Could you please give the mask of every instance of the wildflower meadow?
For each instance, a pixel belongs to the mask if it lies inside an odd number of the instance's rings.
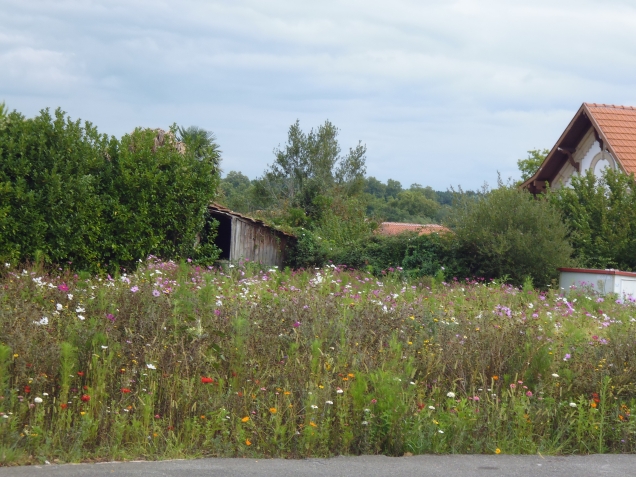
[[[249,262],[217,268],[162,261],[151,257],[134,273],[111,277],[31,266],[23,270],[4,266],[0,276],[0,465],[32,463],[217,456],[281,457],[296,458],[345,454],[464,453],[567,453],[636,452],[636,425],[630,415],[636,403],[636,303],[610,296],[601,297],[588,285],[564,295],[557,290],[536,291],[529,283],[519,289],[496,281],[404,277],[398,269],[378,277],[342,266],[297,271],[268,269]]]

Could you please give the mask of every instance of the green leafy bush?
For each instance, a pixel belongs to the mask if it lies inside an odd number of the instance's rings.
[[[636,181],[633,176],[607,168],[600,178],[596,178],[590,169],[584,176],[572,176],[571,187],[563,188],[551,192],[549,196],[552,203],[561,210],[568,226],[576,257],[583,266],[594,268],[615,268],[623,270],[636,270]]]
[[[456,260],[472,275],[485,278],[497,278],[508,277],[509,281],[515,284],[521,284],[529,276],[539,288],[549,284],[551,279],[557,276],[557,268],[571,264],[572,248],[568,241],[568,230],[562,220],[559,210],[543,198],[535,199],[531,194],[516,187],[500,183],[499,187],[475,199],[465,199],[455,205],[448,221],[454,233]]]
[[[214,158],[199,157],[187,151],[179,150],[172,134],[159,134],[155,131],[139,129],[119,140],[102,135],[90,122],[70,121],[59,108],[53,116],[45,109],[36,118],[28,119],[15,111],[7,115],[0,126],[0,261],[15,263],[39,259],[56,264],[72,264],[74,268],[95,270],[101,268],[113,270],[120,266],[130,267],[138,260],[152,254],[168,258],[182,257],[215,258],[216,249],[208,243],[196,248],[197,236],[204,226],[206,206],[215,193],[218,180]]]

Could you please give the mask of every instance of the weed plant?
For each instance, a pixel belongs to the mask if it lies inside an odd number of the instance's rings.
[[[442,282],[443,278],[407,280],[396,271],[381,278],[339,266],[299,271],[264,269],[249,263],[218,269],[149,259],[135,274],[101,278],[59,270],[52,274],[35,266],[23,270],[3,269],[0,281],[0,464],[144,458],[151,459],[208,456],[237,456],[302,458],[344,454],[465,453],[543,453],[550,454],[628,452],[636,451],[636,425],[630,414],[635,405],[636,303],[596,294],[591,286],[573,290],[565,297],[558,291],[537,292],[528,282],[522,289],[482,280]]]

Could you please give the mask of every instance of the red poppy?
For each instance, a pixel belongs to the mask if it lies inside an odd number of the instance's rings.
[[[83,386],[83,390],[88,390],[88,386],[84,385],[86,386]]]
[[[81,397],[81,401],[86,402],[90,401],[90,396],[86,394],[83,394]]]
[[[205,384],[209,384],[214,382],[213,378],[207,377],[201,377],[201,383]]]
[[[84,376],[84,372],[80,371],[78,371],[77,374],[78,376],[82,377]]]
[[[121,392],[124,393],[131,393],[131,390],[128,388],[121,388]]]
[[[25,385],[27,386],[24,386],[24,392],[26,393],[30,393],[31,391],[31,389],[29,385]]]
[[[67,403],[64,403],[60,404],[61,409],[67,409],[68,405]]]
[[[593,401],[598,404],[599,402],[600,404],[600,401],[598,393],[592,393]]]
[[[424,409],[425,405],[426,404],[420,403],[418,403],[417,406],[419,410],[420,410]]]

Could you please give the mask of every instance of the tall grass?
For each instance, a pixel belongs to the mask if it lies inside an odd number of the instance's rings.
[[[389,274],[381,279],[342,266],[300,271],[262,269],[252,263],[224,269],[211,269],[150,259],[135,275],[99,278],[67,272],[47,273],[35,267],[24,271],[5,269],[0,280],[0,464],[54,461],[211,456],[309,457],[344,454],[463,453],[568,453],[633,452],[636,448],[636,426],[629,415],[635,403],[636,304],[597,296],[591,288],[573,290],[569,295],[477,281],[406,280],[398,274]]]

